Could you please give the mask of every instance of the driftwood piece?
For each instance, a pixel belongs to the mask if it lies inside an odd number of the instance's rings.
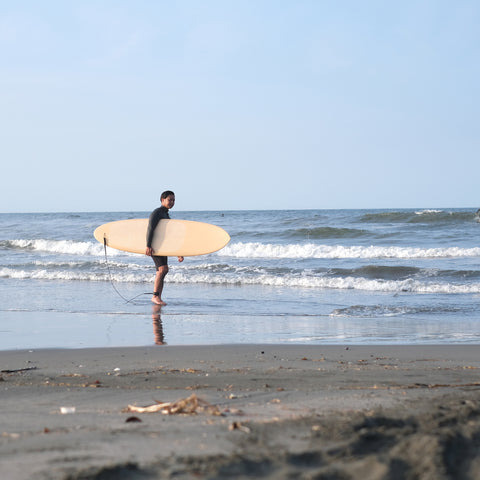
[[[158,402],[152,405],[141,407],[133,405],[128,405],[124,411],[128,412],[143,413],[160,413],[168,415],[175,414],[188,414],[205,413],[211,415],[221,416],[222,414],[217,407],[197,397],[197,394],[193,394],[188,397],[172,402]]]

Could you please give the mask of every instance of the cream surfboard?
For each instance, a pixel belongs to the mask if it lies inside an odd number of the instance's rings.
[[[152,245],[155,255],[168,256],[191,256],[207,254],[221,249],[229,242],[230,237],[226,231],[217,226],[206,223],[193,221],[172,219],[161,219],[155,230]],[[107,223],[95,229],[94,236],[99,242],[115,249],[135,253],[145,254],[146,246],[146,235],[148,224],[148,219],[130,219]]]

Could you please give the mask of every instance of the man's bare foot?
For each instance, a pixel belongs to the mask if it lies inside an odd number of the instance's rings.
[[[164,306],[168,305],[162,300],[161,300],[159,296],[155,295],[153,295],[151,301],[154,303],[158,305]]]

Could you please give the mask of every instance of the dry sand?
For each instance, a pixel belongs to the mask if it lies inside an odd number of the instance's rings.
[[[192,479],[204,478],[327,479],[480,479],[480,346],[318,346],[236,345],[232,346],[201,346],[21,351],[0,352],[0,470],[2,479],[142,479],[169,478]],[[191,394],[211,405],[192,414],[124,412],[128,405],[145,406],[188,398]],[[64,407],[75,413],[60,413]]]

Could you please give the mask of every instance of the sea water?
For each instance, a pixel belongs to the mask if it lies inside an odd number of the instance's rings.
[[[168,305],[159,309],[150,302],[155,272],[151,258],[106,248],[92,237],[94,229],[101,224],[114,220],[147,217],[149,212],[0,214],[0,349],[198,344],[273,343],[330,344],[371,344],[476,343],[480,341],[480,220],[475,209],[435,209],[256,211],[220,211],[186,212],[171,210],[171,217],[212,223],[227,229],[232,241],[221,251],[209,255],[186,258],[182,264],[172,257],[163,296]]]

